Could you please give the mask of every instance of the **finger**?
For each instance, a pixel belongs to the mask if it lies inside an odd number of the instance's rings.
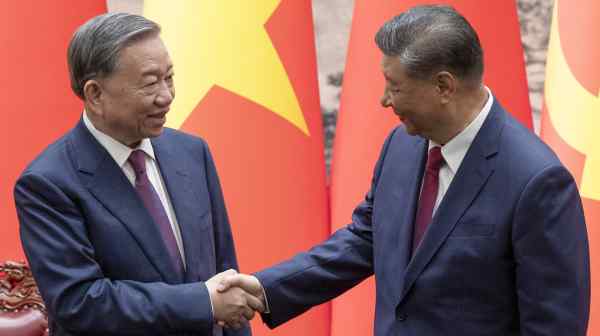
[[[229,322],[226,324],[226,328],[229,329],[237,330],[240,329],[240,325],[241,326],[239,322]]]
[[[234,269],[229,269],[227,270],[222,272],[214,275],[204,283],[208,284],[207,285],[215,286],[213,288],[218,286],[221,281],[225,278],[229,276],[235,276],[238,272]]]
[[[221,280],[217,286],[217,291],[221,293],[226,291],[230,288],[232,287],[232,282],[231,278],[234,276],[227,276],[222,279]]]
[[[245,320],[248,321],[253,319],[255,314],[255,311],[249,307],[244,307],[246,308],[242,309],[242,315]]]
[[[228,322],[228,326],[229,325],[231,329],[238,330],[242,328],[246,322],[243,316],[239,316],[239,317],[235,319]]]
[[[265,306],[264,301],[250,294],[246,293],[245,294],[245,298],[249,307],[258,312],[263,313],[265,310]]]
[[[225,326],[226,329],[232,329],[237,330],[235,329],[240,329],[241,325],[239,322],[233,322],[229,323],[226,323]]]
[[[225,329],[231,329],[233,328],[231,324],[232,323],[229,323],[224,321],[220,321],[219,320],[218,325]]]

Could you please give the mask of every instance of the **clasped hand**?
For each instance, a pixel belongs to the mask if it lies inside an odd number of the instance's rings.
[[[224,272],[217,274],[205,282],[209,292],[213,311],[214,319],[219,325],[229,328],[238,329],[246,325],[248,321],[254,317],[256,311],[261,313],[265,311],[265,301],[262,287],[259,282],[254,276],[237,273],[235,270],[231,269]]]

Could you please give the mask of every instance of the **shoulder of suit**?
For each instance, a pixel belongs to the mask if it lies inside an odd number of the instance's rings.
[[[24,171],[43,171],[57,167],[63,167],[68,164],[69,161],[67,153],[67,148],[68,138],[71,132],[68,132],[50,144],[39,153],[35,157],[25,168]]]
[[[528,170],[534,174],[550,166],[563,166],[555,152],[545,143],[535,133],[511,117],[509,117],[503,130],[501,136],[501,143],[499,147],[499,154],[502,160],[512,164],[518,169]]]
[[[203,138],[184,132],[170,128],[164,128],[163,133],[160,137],[162,138],[161,140],[170,144],[170,148],[177,152],[179,156],[196,162],[203,165],[206,158],[210,156],[210,152],[208,144]]]
[[[184,132],[176,129],[170,128],[165,127],[161,136],[166,138],[167,140],[185,143],[191,145],[196,145],[206,147],[207,145],[206,141],[201,137]]]

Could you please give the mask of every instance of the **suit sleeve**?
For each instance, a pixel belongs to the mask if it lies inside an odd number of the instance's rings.
[[[225,204],[225,203],[216,168],[208,146],[204,142],[205,152],[205,158],[207,177],[207,183],[211,200],[211,208],[214,227],[214,236],[216,256],[216,263],[217,273],[225,271],[229,269],[235,269],[239,271],[235,250],[234,242]],[[238,330],[224,329],[222,333],[226,336],[234,336],[251,335],[250,327],[246,326]]]
[[[375,191],[378,179],[381,172],[386,152],[393,134],[385,142],[374,172],[371,187],[365,198],[353,211],[351,223],[333,234],[329,239],[305,253],[301,253],[289,260],[255,274],[261,283],[267,296],[270,313],[262,315],[263,320],[270,328],[274,328],[283,323],[299,315],[314,306],[330,300],[355,286],[368,277],[373,274],[373,260],[372,211]]]
[[[588,243],[586,227],[580,198],[574,180],[563,166],[551,166],[532,178],[523,192],[516,211],[513,226],[513,246],[516,265],[516,282],[520,317],[521,335],[553,335],[558,336],[562,335],[585,336],[589,314],[590,278]]]
[[[20,236],[26,254],[50,315],[61,327],[74,334],[100,335],[113,334],[128,335],[167,334],[179,331],[191,331],[209,334],[212,330],[213,323],[206,286],[200,283],[172,285],[160,282],[148,283],[106,278],[96,260],[93,247],[89,239],[84,215],[69,196],[54,183],[41,174],[26,172],[18,181],[15,187],[15,201],[20,224]],[[115,245],[115,249],[126,248]]]

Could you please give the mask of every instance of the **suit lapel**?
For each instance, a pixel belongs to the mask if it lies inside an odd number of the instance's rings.
[[[179,280],[169,257],[160,233],[153,220],[141,201],[135,190],[120,168],[108,153],[93,137],[86,128],[81,120],[74,133],[73,142],[73,150],[76,154],[75,157],[78,162],[79,170],[88,188],[97,200],[105,206],[130,232],[142,249],[150,262],[161,275],[164,281],[170,283],[177,283]]]
[[[498,150],[498,139],[504,123],[505,112],[495,100],[489,115],[475,138],[454,178],[422,240],[406,270],[403,289],[400,300],[404,298],[418,277],[447,238],[464,213],[474,201],[494,171],[493,158]]]
[[[410,261],[414,219],[416,211],[425,162],[427,157],[427,141],[419,137],[411,152],[404,152],[407,158],[416,158],[412,160],[403,159],[408,163],[407,169],[398,170],[394,172],[399,175],[391,180],[396,181],[400,183],[394,183],[393,202],[393,207],[395,215],[391,217],[393,225],[389,226],[395,231],[399,232],[399,236],[394,238],[393,242],[400,250],[394,254],[400,256],[399,259],[391,258],[399,271],[395,274],[403,275],[407,265]],[[403,186],[412,186],[412,189],[407,193]],[[410,211],[403,211],[406,209],[413,209]],[[399,226],[400,230],[396,230]]]
[[[404,270],[410,260],[412,253],[412,245],[414,230],[414,222],[418,205],[425,165],[427,160],[428,144],[426,140],[420,138],[419,142],[416,147],[415,163],[414,167],[415,173],[408,175],[411,177],[407,185],[412,186],[408,197],[403,197],[407,199],[406,203],[399,207],[399,210],[408,209],[412,209],[412,211],[403,211],[405,215],[404,216],[401,227],[403,231],[401,237],[402,241],[400,245],[404,249],[401,251],[405,257],[402,259],[405,260],[402,265]],[[409,157],[413,157],[413,155],[409,155]]]
[[[373,218],[376,227],[374,248],[379,268],[394,275],[396,279],[403,280],[406,267],[409,262],[411,247],[414,215],[418,194],[423,167],[426,157],[427,141],[422,138],[404,135],[393,138],[383,162],[382,170],[378,179],[376,186],[374,199]],[[403,287],[402,281],[392,281],[394,293],[399,296]],[[385,257],[390,255],[394,258]]]
[[[152,139],[153,146],[160,170],[173,206],[181,234],[185,253],[186,267],[185,282],[194,281],[198,279],[197,272],[204,268],[200,264],[207,256],[202,256],[201,245],[203,241],[198,239],[207,233],[201,231],[201,226],[196,223],[199,217],[208,210],[201,207],[202,202],[198,202],[198,196],[194,194],[190,174],[188,154],[181,152],[179,148],[172,143],[165,141],[164,137]],[[195,175],[201,180],[202,176]]]

